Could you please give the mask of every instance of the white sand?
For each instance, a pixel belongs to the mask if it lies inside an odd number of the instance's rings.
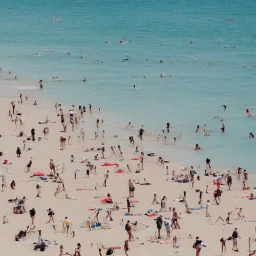
[[[0,134],[2,134],[0,151],[4,151],[4,156],[0,157],[1,164],[5,158],[13,164],[8,165],[7,186],[4,192],[0,192],[0,219],[5,215],[9,218],[9,223],[1,226],[0,241],[1,255],[5,256],[26,255],[35,255],[40,252],[33,251],[33,242],[37,241],[37,233],[29,234],[24,242],[15,242],[14,237],[19,231],[25,229],[31,222],[29,212],[15,216],[12,211],[14,204],[8,203],[8,199],[17,197],[21,199],[24,195],[28,198],[27,203],[27,211],[34,207],[36,211],[35,225],[37,230],[41,229],[43,239],[56,240],[58,245],[50,245],[42,254],[46,256],[59,255],[59,245],[64,244],[64,251],[75,253],[74,249],[79,241],[82,246],[81,255],[98,255],[97,243],[101,243],[105,246],[120,245],[122,250],[116,250],[115,255],[124,255],[123,245],[128,236],[123,226],[120,226],[120,220],[124,218],[124,224],[128,220],[141,222],[151,227],[147,230],[133,232],[134,237],[138,237],[139,241],[130,242],[128,255],[195,255],[196,251],[192,247],[196,236],[207,242],[207,247],[202,249],[201,255],[220,255],[220,237],[228,238],[236,226],[242,239],[238,241],[240,252],[232,252],[232,242],[227,240],[227,255],[248,255],[248,237],[254,235],[255,224],[244,221],[238,219],[236,207],[242,207],[246,220],[256,219],[255,210],[256,201],[240,198],[252,192],[242,192],[234,174],[232,191],[225,191],[225,185],[220,207],[213,204],[210,208],[211,218],[205,217],[205,210],[194,211],[191,215],[185,214],[185,204],[173,201],[186,190],[189,207],[198,207],[198,193],[194,189],[201,189],[205,192],[205,185],[209,184],[209,194],[203,197],[204,203],[208,199],[212,202],[212,193],[215,188],[212,184],[212,177],[201,177],[201,182],[195,181],[195,188],[191,189],[189,183],[183,184],[164,181],[172,175],[166,176],[164,167],[156,166],[158,156],[145,158],[144,171],[139,174],[135,173],[137,161],[130,161],[131,158],[140,155],[135,153],[135,148],[129,146],[128,137],[130,132],[127,132],[126,140],[110,138],[111,130],[109,126],[101,125],[100,130],[106,130],[106,138],[94,140],[95,122],[100,115],[85,113],[83,120],[86,133],[83,148],[100,147],[103,141],[106,147],[106,160],[93,161],[96,152],[85,153],[82,149],[82,145],[77,138],[81,127],[77,126],[77,132],[72,132],[70,123],[66,134],[62,133],[62,125],[53,104],[37,100],[40,106],[33,106],[34,99],[30,99],[21,105],[16,102],[17,109],[24,114],[25,124],[16,128],[8,115],[11,98],[0,98],[0,113],[1,123]],[[151,208],[159,210],[160,206],[151,206],[154,192],[156,193],[159,201],[165,195],[168,200],[168,206],[176,207],[181,216],[180,222],[181,230],[174,230],[171,234],[171,240],[175,234],[180,240],[178,241],[179,249],[173,249],[171,244],[163,245],[146,241],[150,236],[154,236],[156,229],[154,218],[146,217],[144,213]],[[120,210],[112,213],[114,222],[107,221],[113,229],[107,230],[94,230],[90,231],[86,228],[80,228],[81,223],[90,217],[94,218],[94,212],[87,209],[93,207],[101,207],[105,209],[107,205],[102,205],[97,197],[101,195],[106,196],[109,192],[115,202],[123,202],[119,204]],[[77,197],[77,200],[58,199],[63,198],[64,193],[59,194],[56,199],[53,195],[58,185],[50,180],[46,182],[40,182],[42,186],[42,198],[36,198],[36,181],[30,181],[29,176],[38,170],[50,174],[49,161],[52,157],[55,164],[65,164],[66,171],[59,175],[64,179],[66,190],[70,196]],[[139,201],[135,208],[131,208],[131,212],[143,214],[137,217],[124,217],[127,196],[128,196],[128,179],[138,179],[142,182],[144,177],[154,185],[149,186],[136,185],[135,198]],[[36,131],[36,137],[43,137],[42,130],[47,126],[51,130],[47,140],[26,143],[32,150],[22,152],[21,158],[16,158],[16,147],[23,148],[22,139],[15,136],[22,130],[28,135],[33,127]],[[54,220],[61,225],[65,215],[72,221],[75,233],[75,238],[69,238],[63,233],[55,233],[51,224],[45,224],[48,220],[47,208],[52,208],[55,212]],[[88,159],[97,166],[97,175],[92,174],[90,178],[86,178],[86,167],[80,163],[81,156]],[[114,174],[115,167],[102,167],[103,162],[118,162],[121,169],[127,171],[126,164],[130,165],[132,173]],[[111,155],[110,147],[120,145],[124,153],[125,160],[121,162]],[[211,226],[211,220],[215,221],[220,214],[225,219],[229,211],[233,211],[230,225],[222,225],[221,222]],[[72,135],[72,145],[67,145],[65,150],[61,151],[59,140],[61,135],[67,137]],[[104,174],[107,170],[111,171],[107,187],[102,187]],[[76,188],[94,188],[96,183],[100,184],[98,191],[76,191]],[[33,162],[30,174],[23,172],[31,157]],[[179,173],[179,163],[169,163],[169,173],[174,169]],[[44,120],[47,114],[50,121],[57,121],[46,125],[38,124],[39,120]],[[10,190],[10,184],[12,180],[16,180],[16,190]],[[74,169],[79,169],[78,178],[74,179]],[[106,214],[104,209],[100,214],[101,222]],[[71,164],[70,157],[73,153],[76,162]],[[162,235],[166,239],[166,232],[163,224]],[[6,170],[7,165],[1,165],[1,171]],[[167,212],[162,214],[171,218],[172,214]],[[256,249],[256,244],[252,242],[252,249]],[[193,240],[188,239],[189,234],[193,236]],[[64,107],[64,112],[67,114],[68,108]],[[176,250],[180,254],[175,254]]]

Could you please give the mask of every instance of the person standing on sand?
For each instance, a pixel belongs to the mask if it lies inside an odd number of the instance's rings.
[[[30,224],[34,225],[34,221],[36,213],[35,209],[33,207],[29,212],[31,219],[32,223]]]
[[[104,176],[104,180],[103,187],[106,187],[107,185],[107,181],[109,177],[109,172],[108,170]]]
[[[20,102],[22,105],[23,101],[23,96],[24,95],[20,94]]]
[[[221,244],[221,248],[222,254],[225,253],[226,253],[226,240],[222,237],[220,240]]]
[[[139,131],[139,137],[142,142],[143,139],[143,135],[144,133],[143,124]]]
[[[162,220],[162,215],[161,215],[159,216],[158,216],[156,220],[156,224],[158,232],[158,239],[161,239],[161,230],[163,221]]]
[[[236,227],[232,234],[233,246],[232,251],[234,251],[239,252],[238,247],[238,239],[241,239],[241,237],[240,237],[238,232],[237,229]]]
[[[197,173],[193,170],[193,166],[191,166],[190,174],[191,180],[190,178],[191,184],[192,189],[194,186],[194,175]]]
[[[31,135],[33,143],[35,140],[35,129],[33,127],[31,130]]]
[[[134,194],[135,188],[133,183],[131,179],[130,178],[128,182],[129,192],[129,196],[130,198],[134,198]]]

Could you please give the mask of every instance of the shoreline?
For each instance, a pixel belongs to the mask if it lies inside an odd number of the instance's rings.
[[[200,155],[200,151],[194,154],[194,145],[189,145],[184,143],[183,138],[181,138],[180,145],[173,143],[169,138],[167,146],[163,141],[164,139],[162,134],[160,143],[157,142],[157,134],[151,131],[144,136],[145,140],[146,139],[148,147],[151,148],[158,149],[159,155],[170,160],[175,162],[178,154],[179,162],[181,167],[185,166],[182,162],[187,166],[191,165],[191,161],[196,160],[193,164],[195,166],[203,166],[206,164]],[[54,100],[50,99],[39,94],[44,92],[42,91],[35,85],[29,84],[24,81],[16,80],[2,80],[0,83],[0,89],[4,86],[1,84],[5,81],[12,83],[13,81],[13,87],[12,94],[15,94],[16,92],[23,93],[27,92],[40,100],[48,101],[48,104],[54,104]],[[118,132],[122,132],[123,136],[127,135],[127,140],[130,135],[137,136],[139,127],[135,130],[125,131],[122,127],[120,122],[119,125],[115,125],[119,122],[115,121],[119,120],[115,118],[115,114],[112,113],[103,109],[99,116],[103,116],[106,117],[106,122],[112,130],[116,130]],[[231,164],[230,167],[219,165],[217,160],[215,160],[214,167],[215,170],[228,170],[235,171],[236,166]],[[185,159],[188,157],[183,157],[184,152],[188,156],[190,156],[188,161]],[[107,122],[109,120],[113,121],[116,123],[112,124]],[[207,151],[207,147],[202,150],[205,154]],[[1,72],[6,75],[7,75],[7,72]],[[127,119],[127,123],[123,127],[127,125],[129,121]],[[178,137],[178,132],[176,136]],[[88,109],[88,106],[85,107]]]

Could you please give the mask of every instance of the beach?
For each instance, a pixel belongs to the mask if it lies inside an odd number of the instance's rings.
[[[115,255],[124,255],[123,245],[128,236],[124,225],[128,221],[141,223],[139,230],[133,232],[134,241],[129,242],[129,248],[128,255],[154,255],[160,252],[164,255],[195,255],[195,251],[192,247],[197,236],[206,243],[206,247],[202,247],[201,255],[221,255],[220,238],[229,238],[236,227],[240,233],[239,247],[240,253],[232,252],[232,241],[227,241],[227,255],[248,255],[248,237],[254,237],[255,231],[255,225],[251,222],[256,216],[252,210],[254,201],[242,197],[249,195],[254,190],[242,191],[242,177],[239,183],[234,172],[231,176],[233,177],[232,191],[228,191],[226,185],[222,186],[223,192],[220,205],[216,205],[213,201],[213,193],[217,186],[213,184],[214,176],[203,177],[204,167],[194,167],[200,177],[200,181],[196,180],[193,189],[190,183],[171,182],[172,173],[175,169],[175,175],[189,174],[189,169],[182,172],[180,163],[174,162],[165,163],[164,167],[158,163],[159,155],[149,156],[145,153],[145,157],[143,161],[144,170],[136,165],[140,162],[141,151],[135,153],[135,146],[130,145],[128,137],[132,135],[141,148],[143,144],[133,132],[126,131],[127,140],[109,135],[111,128],[100,123],[100,127],[96,129],[96,120],[101,115],[96,111],[91,113],[86,112],[73,132],[69,122],[66,133],[61,132],[63,128],[60,121],[59,110],[55,110],[54,103],[34,98],[23,99],[23,103],[18,105],[19,97],[14,98],[2,97],[0,102],[1,106],[1,150],[3,154],[0,161],[9,160],[7,165],[1,164],[1,171],[6,177],[6,188],[0,194],[1,205],[0,216],[8,217],[8,223],[2,225],[1,242],[2,254],[7,255],[35,255],[33,242],[37,242],[38,230],[42,230],[42,238],[52,241],[44,252],[45,255],[59,255],[59,246],[63,244],[65,252],[73,253],[77,243],[81,243],[81,255],[98,255],[98,248],[102,246],[106,247],[117,246],[122,248],[115,251]],[[157,194],[157,198],[159,202],[163,196],[167,197],[167,209],[176,207],[181,228],[172,230],[170,240],[166,240],[166,232],[163,224],[161,239],[157,239],[155,234],[157,230],[155,220],[159,215],[172,219],[172,212],[164,211],[159,213],[160,205],[151,205],[153,198],[153,194]],[[61,192],[54,196],[58,184],[51,177],[47,177],[47,182],[35,177],[29,178],[39,171],[48,176],[51,171],[49,167],[50,159],[61,168],[56,170],[65,186],[65,191]],[[146,180],[150,185],[141,185],[134,183],[136,201],[130,211],[136,216],[124,216],[127,206],[126,201],[129,194],[128,183],[130,179],[142,183]],[[110,229],[89,230],[89,228],[80,228],[81,224],[94,216],[98,208],[102,209],[99,215],[99,221],[106,224]],[[36,209],[35,229],[19,242],[15,241],[14,236],[31,224],[29,213],[30,208]],[[120,209],[112,212],[113,221],[105,220],[107,208],[111,208],[113,204],[102,204],[101,200],[109,193]],[[8,203],[8,199],[22,198],[26,197],[26,213],[20,214],[13,214],[14,203]],[[16,111],[22,114],[23,125],[15,124],[7,114],[14,99]],[[69,236],[62,232],[62,223],[65,217],[72,221],[72,229],[75,233],[75,237]],[[211,217],[206,217],[206,210],[198,206],[198,195],[196,189],[203,191],[203,207],[209,199],[211,204],[209,210]],[[97,169],[96,175],[92,170],[87,178],[85,164],[80,162],[87,158]],[[175,200],[183,197],[183,191],[187,192],[187,202],[189,208],[199,208],[195,210],[191,210],[192,214],[185,213],[186,209],[184,203]],[[54,218],[56,225],[57,233],[53,228],[52,223],[46,224],[48,220],[47,211],[50,207],[55,213]],[[115,146],[117,152],[117,145],[121,146],[124,159],[120,161],[119,153],[113,156],[110,148]],[[60,136],[67,138],[71,136],[70,145],[66,142],[65,150],[60,150]],[[101,148],[104,142],[105,147],[105,159],[101,159],[101,150],[86,152],[86,149]],[[214,224],[220,215],[225,220],[227,213],[232,211],[229,225],[220,220]],[[35,142],[28,140],[31,128],[35,129]],[[82,126],[85,131],[85,138],[83,143],[77,136],[81,136],[80,131]],[[109,176],[106,187],[103,187],[104,175],[109,169]],[[40,197],[36,197],[37,193],[36,185],[40,180],[41,192]],[[42,132],[46,126],[50,130],[46,140]],[[149,217],[144,214],[150,211],[158,211],[155,216]],[[62,107],[67,119],[69,110],[73,107]],[[244,218],[239,218],[237,208],[242,208]],[[172,239],[177,236],[177,248],[173,248]],[[21,147],[21,157],[16,156],[16,147]],[[26,166],[32,159],[32,165],[28,174]],[[13,179],[16,184],[15,189],[10,189],[10,184]],[[101,166],[105,163],[114,163],[120,166]],[[24,132],[23,138],[17,137],[21,130]],[[37,123],[46,120],[48,115],[48,124]],[[23,140],[26,140],[26,150],[23,150]],[[99,160],[94,160],[95,154],[99,154]],[[79,170],[76,179],[74,177],[75,170]],[[106,134],[104,139],[101,134],[104,129]],[[169,167],[169,175],[166,174],[166,166]],[[99,136],[95,140],[95,130]],[[207,184],[209,194],[205,193]],[[129,163],[131,172],[126,168]],[[125,172],[115,173],[118,169]],[[149,152],[149,148],[144,148],[145,152]],[[159,241],[163,241],[168,244],[160,244]],[[66,200],[66,193],[71,199]],[[71,163],[71,155],[75,157]],[[39,105],[34,105],[35,100]],[[59,245],[54,245],[54,240]],[[140,160],[130,160],[135,158]],[[120,225],[122,219],[124,223]],[[38,137],[42,138],[39,142]]]
[[[7,256],[43,254],[47,255],[98,256],[172,255],[181,256],[256,255],[256,217],[254,212],[256,181],[255,165],[253,161],[255,154],[255,75],[256,69],[255,32],[254,25],[256,21],[254,11],[256,3],[238,0],[232,3],[215,0],[209,2],[171,1],[114,1],[103,3],[99,0],[67,2],[52,1],[36,2],[31,0],[11,1],[3,0],[1,4],[0,51],[0,162],[1,189],[0,194],[1,255]]]

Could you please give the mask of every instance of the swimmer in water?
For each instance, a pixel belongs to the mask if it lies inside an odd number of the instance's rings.
[[[134,84],[133,87],[134,91],[136,88],[136,86]]]
[[[162,72],[160,75],[160,78],[163,78],[164,76],[164,74]]]
[[[195,150],[201,150],[201,149],[197,143],[194,149]]]
[[[246,112],[248,117],[251,117],[251,113],[249,109],[247,107]]]
[[[225,112],[227,107],[226,106],[226,105],[221,106],[224,108],[224,112]]]
[[[86,77],[84,77],[83,82],[86,82]]]
[[[43,82],[44,81],[40,80],[39,83],[40,88],[42,89],[43,87]]]
[[[221,129],[222,133],[225,133],[225,125],[223,123]]]
[[[199,131],[199,127],[200,129],[199,125],[197,125],[196,132],[197,134]]]
[[[249,138],[254,138],[254,134],[251,132],[250,131]]]

